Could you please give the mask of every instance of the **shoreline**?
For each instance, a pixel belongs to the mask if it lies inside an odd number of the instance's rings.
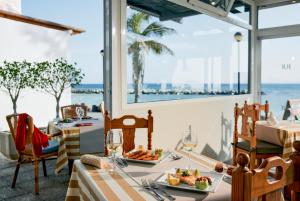
[[[214,91],[200,90],[177,89],[164,90],[146,89],[144,89],[140,92],[144,95],[238,95],[239,93],[235,90]],[[76,94],[102,94],[104,93],[103,89],[87,89],[72,88],[71,93]],[[240,94],[248,94],[248,90],[241,90]],[[134,94],[134,90],[130,90],[129,89],[128,94]],[[264,91],[263,93],[262,91],[262,95],[265,95]]]

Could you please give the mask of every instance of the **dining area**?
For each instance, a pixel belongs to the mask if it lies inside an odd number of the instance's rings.
[[[20,167],[31,161],[34,166],[34,172],[35,194],[39,194],[39,183],[48,177],[47,166],[49,162],[53,164],[55,175],[50,175],[57,178],[62,174],[67,176],[65,196],[65,201],[80,200],[213,200],[229,200],[234,201],[260,199],[279,201],[289,199],[293,201],[299,200],[299,179],[300,143],[299,139],[300,131],[300,125],[293,112],[293,118],[288,120],[277,120],[269,110],[269,102],[262,104],[257,103],[249,104],[246,100],[240,108],[237,103],[233,109],[233,113],[235,120],[232,144],[232,163],[223,162],[195,152],[195,148],[202,142],[197,133],[193,131],[190,125],[188,130],[183,132],[177,147],[171,149],[167,147],[159,147],[153,144],[153,139],[159,137],[154,135],[155,115],[150,109],[143,118],[128,114],[115,118],[111,118],[107,110],[97,118],[85,110],[85,105],[72,105],[61,108],[63,119],[54,122],[50,121],[46,130],[49,134],[37,134],[33,118],[26,114],[10,115],[6,117],[19,153],[19,157],[11,185],[12,189],[18,189],[21,184],[17,180]],[[39,147],[33,136],[47,136],[48,145]],[[145,135],[144,144],[137,144],[135,136],[140,134],[136,130],[142,130]],[[102,142],[102,152],[85,150],[85,146],[101,146]],[[20,149],[20,135],[22,138],[22,125],[25,133],[25,149]],[[85,135],[93,135],[94,132],[93,143],[84,141]],[[39,178],[39,162],[42,163],[43,178]],[[98,142],[96,136],[101,134]],[[37,151],[41,148],[41,153]]]

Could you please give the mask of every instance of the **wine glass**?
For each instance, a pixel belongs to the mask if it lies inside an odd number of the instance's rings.
[[[80,122],[81,121],[83,116],[84,116],[84,111],[82,107],[77,107],[76,109],[76,113],[79,118]]]
[[[298,113],[299,109],[296,107],[293,107],[289,108],[291,120],[291,122],[295,123],[295,121],[297,118]]]
[[[198,143],[198,139],[196,134],[191,132],[191,126],[189,126],[189,130],[188,132],[184,132],[182,138],[183,149],[188,152],[188,156],[189,162],[188,168],[190,171],[191,167],[191,162],[190,155],[193,150],[197,145]]]
[[[111,129],[113,130],[109,130],[106,137],[106,144],[108,151],[109,149],[109,154],[113,157],[111,157],[113,164],[113,169],[112,167],[111,172],[115,172],[115,166],[116,168],[115,161],[115,156],[117,152],[119,147],[122,146],[123,140],[123,135],[121,130],[117,130]]]

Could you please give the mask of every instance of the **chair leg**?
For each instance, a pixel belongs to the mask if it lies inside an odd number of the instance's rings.
[[[73,174],[72,173],[72,171],[74,160],[73,159],[69,159],[68,161],[69,175]]]
[[[253,170],[255,168],[256,160],[256,154],[253,150],[251,153],[250,151],[250,162],[249,166],[250,170]]]
[[[43,171],[45,177],[47,177],[47,172],[45,159],[42,159]]]
[[[40,161],[36,160],[34,162],[34,167],[35,181],[35,194],[39,194],[39,162]]]
[[[11,188],[14,188],[15,186],[18,174],[21,163],[22,158],[21,157],[20,155],[16,166],[16,167],[13,179]]]
[[[237,154],[237,150],[235,146],[233,144],[233,150],[232,163],[233,166],[237,166],[236,158]]]

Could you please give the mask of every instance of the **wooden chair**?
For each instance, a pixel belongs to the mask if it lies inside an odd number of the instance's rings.
[[[249,106],[246,101],[244,105],[241,109],[237,103],[234,110],[235,125],[234,123],[233,153],[233,160],[232,164],[236,167],[236,158],[238,153],[241,152],[248,153],[250,156],[250,170],[254,169],[256,164],[260,164],[263,159],[274,156],[281,156],[283,149],[281,146],[270,143],[257,139],[256,138],[256,121],[259,121],[261,111],[265,111],[265,116],[268,117],[269,106],[267,102],[265,105],[254,104]],[[241,129],[239,132],[239,119],[241,119],[242,124]]]
[[[80,104],[82,105],[76,104],[72,105],[70,105],[61,107],[62,118],[64,119],[71,118],[78,118],[76,111],[76,108],[81,107],[84,111],[84,116],[87,116],[87,112],[88,108],[86,105]]]
[[[48,135],[49,141],[49,146],[43,149],[43,154],[39,157],[35,155],[34,148],[32,144],[32,138],[34,130],[34,126],[32,117],[28,116],[27,121],[27,122],[26,145],[25,150],[20,152],[18,151],[19,156],[14,175],[11,188],[14,188],[16,183],[17,178],[20,166],[24,159],[30,160],[32,161],[34,166],[35,184],[35,193],[39,195],[39,161],[42,161],[44,176],[46,177],[47,175],[46,164],[45,160],[51,157],[58,156],[58,151],[59,145],[58,141],[54,140],[49,140],[53,137],[57,136],[62,133],[56,133],[56,135]],[[9,115],[6,117],[14,142],[16,139],[16,135],[17,127],[19,116],[19,114],[14,114],[13,115]]]
[[[282,188],[289,186],[289,188],[285,188],[290,192],[291,197],[290,200],[293,201],[300,201],[299,191],[300,192],[299,184],[300,178],[299,170],[300,166],[300,142],[298,141],[296,145],[294,141],[294,147],[296,151],[292,157],[291,155],[291,160],[286,161],[281,158],[277,156],[272,157],[265,160],[257,169],[251,170],[247,168],[250,159],[248,155],[244,153],[240,153],[237,158],[238,167],[233,170],[232,177],[232,201],[252,201],[256,200],[271,201],[283,201],[284,199],[282,193]],[[270,176],[270,169],[275,169],[275,173],[273,177]]]
[[[152,149],[152,140],[153,124],[153,120],[152,111],[148,109],[148,117],[147,119],[143,118],[139,118],[133,115],[125,115],[119,118],[117,118],[111,119],[107,111],[105,111],[104,126],[104,135],[106,140],[106,138],[107,132],[111,129],[122,129],[123,133],[123,153],[127,153],[135,148],[135,141],[134,143],[135,135],[135,130],[138,128],[147,128],[147,134],[148,142],[147,149],[150,150]],[[133,120],[134,122],[135,123],[128,125],[123,122],[128,120]],[[105,156],[109,155],[108,154],[108,151],[105,143]]]

